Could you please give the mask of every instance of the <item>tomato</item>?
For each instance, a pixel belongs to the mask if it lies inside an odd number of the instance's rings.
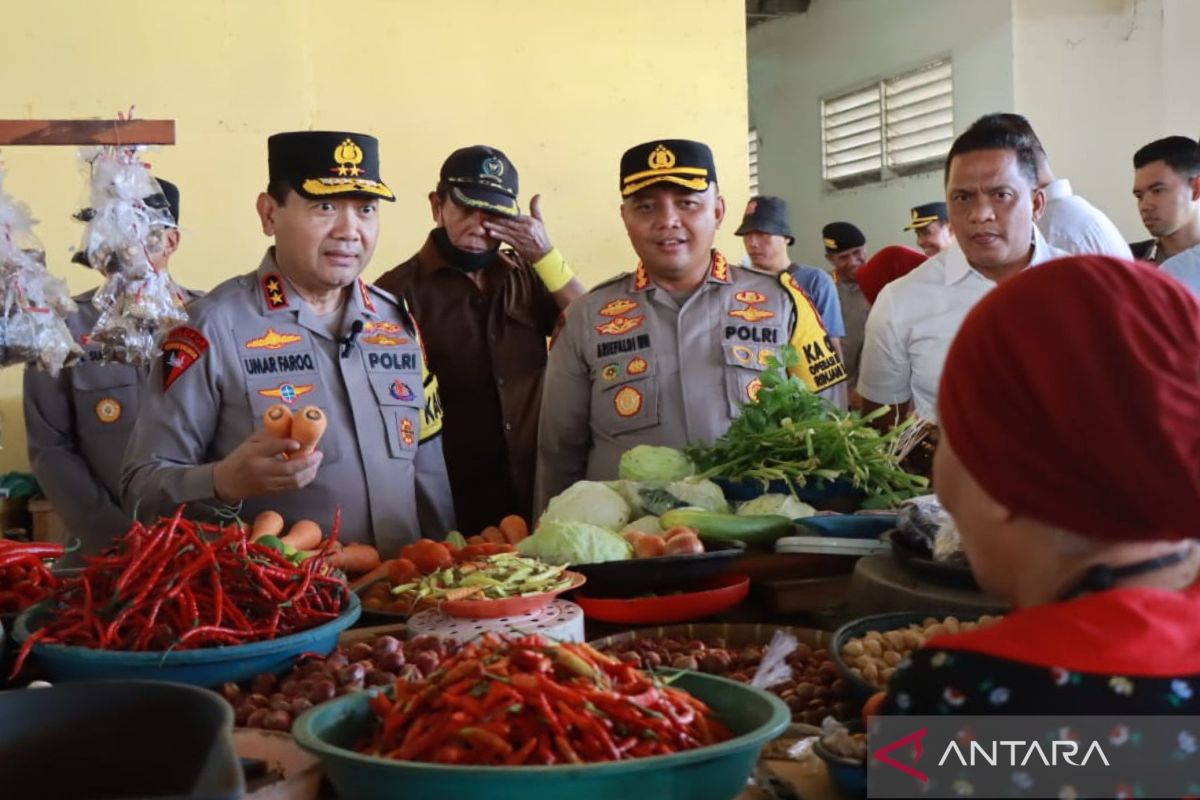
[[[426,539],[421,539],[415,545],[409,558],[421,573],[426,574],[451,566],[454,560],[448,549],[440,543]]]
[[[485,545],[481,544],[472,544],[465,547],[460,550],[458,556],[458,561],[463,562],[470,561],[486,556]]]
[[[887,693],[884,691],[879,691],[871,696],[863,705],[862,714],[862,721],[865,729],[869,728],[869,721],[871,717],[877,714],[884,704],[887,698]]]
[[[388,580],[393,585],[399,585],[407,583],[416,579],[422,574],[421,571],[413,561],[408,558],[399,558],[392,561],[388,569]]]

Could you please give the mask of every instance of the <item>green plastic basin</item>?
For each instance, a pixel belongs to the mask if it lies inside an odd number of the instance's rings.
[[[292,732],[298,744],[320,757],[340,800],[376,800],[393,797],[409,800],[447,800],[451,798],[485,798],[491,800],[630,800],[641,798],[660,800],[730,800],[742,791],[764,744],[781,733],[792,720],[787,706],[774,695],[723,678],[685,671],[674,683],[708,704],[735,737],[723,743],[675,754],[599,764],[526,767],[477,767],[406,762],[363,755],[349,749],[371,732],[376,722],[368,704],[368,692],[358,693],[315,707],[296,720]]]

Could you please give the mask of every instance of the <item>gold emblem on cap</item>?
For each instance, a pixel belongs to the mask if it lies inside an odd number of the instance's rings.
[[[362,161],[364,157],[363,151],[349,136],[335,149],[333,157],[338,166],[337,171],[338,176],[357,176],[363,172],[358,166]]]
[[[648,164],[652,169],[659,170],[665,170],[673,168],[676,163],[676,155],[662,144],[659,144],[650,154],[648,158]]]

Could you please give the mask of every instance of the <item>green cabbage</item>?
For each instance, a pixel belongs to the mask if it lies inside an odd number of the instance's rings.
[[[678,499],[683,505],[700,508],[712,512],[727,513],[730,509],[723,492],[719,486],[709,480],[703,479],[690,478],[685,480],[675,481],[666,486],[666,491]]]
[[[664,532],[657,516],[647,515],[639,518],[629,523],[624,530],[634,530],[647,534],[660,535]]]
[[[623,453],[620,459],[618,472],[620,478],[661,485],[693,475],[695,468],[691,461],[680,451],[673,448],[648,445],[638,445]]]
[[[816,509],[788,494],[765,494],[741,504],[737,509],[737,515],[781,515],[793,520],[810,517],[816,514]]]
[[[627,559],[633,556],[633,547],[618,534],[608,529],[581,522],[550,519],[544,518],[533,534],[517,544],[517,550],[520,554],[537,558],[552,564],[588,564]]]
[[[628,480],[616,480],[614,481],[604,481],[603,484],[620,495],[630,507],[630,516],[634,517],[646,514],[648,510],[644,508],[643,503],[639,490],[639,485],[636,481]]]
[[[542,521],[551,520],[581,522],[615,531],[622,530],[632,515],[629,505],[621,495],[603,483],[591,481],[579,481],[551,500],[542,517]]]

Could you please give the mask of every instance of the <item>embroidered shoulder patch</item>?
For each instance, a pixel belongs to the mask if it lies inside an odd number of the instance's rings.
[[[264,276],[262,280],[262,286],[265,303],[270,310],[275,310],[289,306],[282,278],[276,273],[272,272]]]
[[[162,347],[163,371],[163,390],[165,391],[209,350],[209,341],[197,330],[188,326],[180,326],[173,329],[167,334]]]

